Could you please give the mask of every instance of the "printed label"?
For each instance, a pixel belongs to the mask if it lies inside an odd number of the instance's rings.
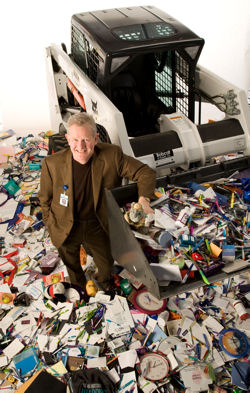
[[[174,159],[173,154],[173,150],[168,150],[164,152],[154,153],[153,154],[156,166],[156,168],[159,167],[170,164],[175,162]]]

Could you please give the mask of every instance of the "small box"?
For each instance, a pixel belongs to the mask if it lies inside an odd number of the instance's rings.
[[[189,247],[189,245],[192,247],[194,247],[196,243],[196,240],[194,236],[190,235],[182,234],[180,238],[180,246],[183,247]]]
[[[59,255],[55,254],[57,253],[50,252],[48,253],[40,259],[40,267],[42,271],[43,274],[49,274],[53,271],[60,259]]]

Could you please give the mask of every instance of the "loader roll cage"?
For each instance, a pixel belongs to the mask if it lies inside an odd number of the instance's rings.
[[[181,112],[194,122],[195,112],[195,68],[204,44],[204,40],[166,13],[152,6],[140,7],[119,8],[101,11],[87,12],[73,15],[71,22],[71,55],[73,60],[94,83],[100,88],[123,114],[128,136],[135,137],[159,132],[159,126],[157,120],[162,113]]]

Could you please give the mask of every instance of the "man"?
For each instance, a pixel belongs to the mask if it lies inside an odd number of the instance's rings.
[[[43,216],[43,220],[49,231],[52,242],[58,250],[60,256],[67,268],[71,283],[79,285],[85,289],[86,280],[80,262],[80,245],[83,244],[92,255],[98,270],[97,280],[105,291],[109,289],[113,263],[108,236],[108,223],[104,188],[111,189],[121,185],[122,178],[128,178],[132,181],[137,182],[139,201],[143,206],[146,213],[152,212],[149,199],[154,197],[155,181],[155,171],[139,161],[124,154],[118,146],[105,143],[98,143],[98,135],[93,117],[84,112],[70,116],[66,137],[70,147],[44,158],[41,173],[40,190],[39,195]]]

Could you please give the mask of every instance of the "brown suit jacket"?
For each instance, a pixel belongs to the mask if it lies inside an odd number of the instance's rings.
[[[74,203],[73,188],[72,165],[72,154],[69,148],[52,155],[45,157],[42,164],[39,197],[43,215],[43,220],[49,231],[53,243],[58,249],[63,243],[69,234],[74,222],[74,213],[73,209]],[[97,217],[106,232],[108,233],[108,225],[105,196],[104,192],[105,188],[110,189],[120,186],[123,178],[127,178],[133,181],[137,182],[138,192],[139,196],[154,198],[155,180],[156,176],[155,171],[138,160],[124,154],[119,146],[102,143],[98,143],[95,147],[91,167],[93,190],[94,206]],[[63,186],[67,186],[65,193],[68,197],[68,203],[67,207],[60,205],[60,195],[64,193]]]

